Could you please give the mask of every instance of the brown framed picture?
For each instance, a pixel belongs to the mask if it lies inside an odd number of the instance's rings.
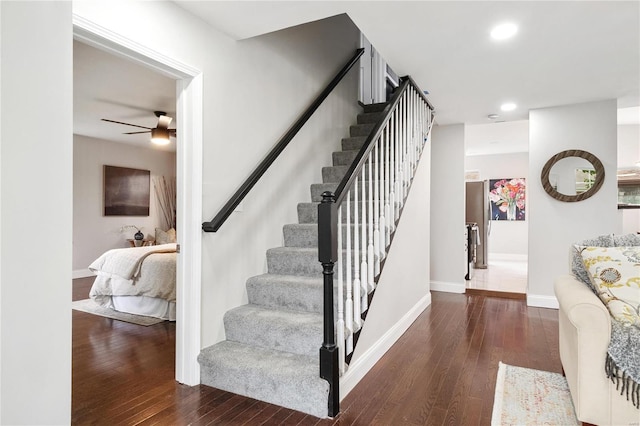
[[[104,167],[104,216],[149,216],[150,192],[150,171],[106,165]]]

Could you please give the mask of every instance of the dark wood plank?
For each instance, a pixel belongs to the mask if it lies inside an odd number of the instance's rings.
[[[73,280],[72,289],[72,301],[83,300],[89,298],[89,293],[92,285],[95,280],[95,275],[90,277],[80,278]]]
[[[506,298],[511,299],[526,300],[526,294],[524,293],[509,292],[503,291],[491,290],[477,289],[467,288],[464,292],[468,295],[472,295],[490,297]]]
[[[549,371],[561,372],[558,350],[558,319],[556,310],[526,307],[526,301],[468,294],[464,295],[432,292],[432,303],[341,403],[342,412],[334,419],[320,419],[298,412],[202,385],[191,387],[179,384],[174,379],[175,324],[165,322],[148,328],[73,311],[72,424],[204,425],[209,424],[246,425],[352,425],[385,424],[432,425],[484,425],[490,423],[498,362]],[[74,298],[87,298],[90,285],[85,283],[74,284]]]

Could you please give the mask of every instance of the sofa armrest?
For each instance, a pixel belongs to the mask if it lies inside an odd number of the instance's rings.
[[[611,424],[610,386],[604,370],[606,354],[610,338],[611,319],[608,310],[590,288],[570,275],[563,275],[555,278],[554,289],[559,305],[559,345],[560,357],[569,387],[578,419],[593,424]]]
[[[611,317],[606,307],[597,296],[593,293],[591,289],[571,275],[562,275],[555,279],[554,289],[560,308],[574,326],[582,332],[602,334],[602,338],[608,343],[610,338],[611,324]]]

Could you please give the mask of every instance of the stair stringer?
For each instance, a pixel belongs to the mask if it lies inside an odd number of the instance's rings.
[[[344,398],[374,365],[400,337],[431,302],[430,281],[430,175],[431,152],[429,140],[425,145],[419,162],[399,221],[397,225],[392,244],[386,258],[384,267],[379,277],[375,293],[362,328],[353,356],[347,370],[340,380],[340,398]]]

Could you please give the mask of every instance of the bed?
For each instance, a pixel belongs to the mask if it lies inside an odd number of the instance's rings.
[[[160,245],[108,250],[90,265],[89,269],[97,275],[90,292],[90,298],[101,306],[122,312],[159,318],[175,321],[176,315],[176,243],[169,243]]]

